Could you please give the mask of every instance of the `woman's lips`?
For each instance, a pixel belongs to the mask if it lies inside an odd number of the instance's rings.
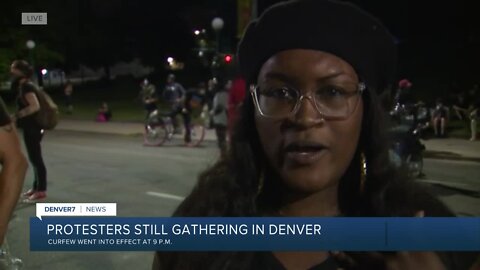
[[[295,142],[287,145],[284,149],[284,158],[286,163],[298,165],[310,165],[318,161],[326,152],[327,148],[323,145],[319,143],[305,142]]]

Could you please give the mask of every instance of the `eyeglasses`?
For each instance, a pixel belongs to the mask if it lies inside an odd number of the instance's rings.
[[[249,88],[257,109],[262,116],[272,118],[282,118],[291,116],[296,114],[300,108],[302,100],[307,99],[311,101],[318,112],[324,119],[339,120],[343,120],[349,117],[356,108],[362,94],[366,90],[366,86],[363,82],[356,84],[343,84],[342,86],[328,85],[323,86],[314,91],[310,91],[302,95],[300,91],[288,86],[271,86],[261,87],[253,85]]]

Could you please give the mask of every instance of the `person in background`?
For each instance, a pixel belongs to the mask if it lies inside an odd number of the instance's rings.
[[[480,116],[480,95],[479,88],[478,84],[475,84],[472,89],[470,89],[468,93],[468,97],[470,104],[468,110],[468,115],[470,122],[470,133],[471,131],[470,141],[475,141],[477,138],[477,121]]]
[[[191,107],[195,109],[197,108],[201,108],[201,112],[200,117],[205,121],[209,119],[209,110],[207,102],[207,88],[205,82],[200,82],[197,87],[196,92],[190,103],[191,103]]]
[[[458,93],[457,95],[456,93],[453,103],[452,110],[454,111],[455,115],[458,119],[462,121],[468,119],[468,102],[466,99],[465,95],[462,93]]]
[[[452,107],[458,119],[465,121],[470,131],[470,136],[469,140],[474,142],[477,138],[477,122],[479,115],[480,100],[480,96],[478,92],[478,85],[474,85],[470,90],[464,93],[457,94],[454,105]]]
[[[434,132],[435,136],[440,137],[445,137],[446,124],[448,119],[448,109],[447,107],[443,105],[442,99],[438,98],[440,99],[437,99],[435,108],[433,109],[432,118],[432,123],[434,130]]]
[[[444,217],[454,217],[453,213],[422,184],[409,178],[405,172],[393,166],[388,158],[389,143],[378,95],[392,79],[396,68],[396,46],[393,37],[380,21],[349,2],[330,0],[298,0],[281,2],[272,6],[248,26],[238,48],[239,63],[250,93],[244,100],[239,119],[232,136],[226,158],[222,158],[199,175],[196,185],[174,212],[174,217]],[[461,256],[431,252],[362,252],[306,251],[288,252],[278,251],[250,252],[222,251],[214,252],[167,252],[163,251],[157,251],[152,269],[172,270],[189,269],[321,269],[326,270],[351,269],[412,270],[469,269],[479,252],[474,252]]]
[[[398,84],[398,88],[394,98],[395,102],[395,104],[399,104],[403,105],[411,103],[413,103],[413,98],[411,89],[412,87],[412,83],[407,79],[401,79]]]
[[[145,122],[146,122],[150,114],[157,109],[157,104],[156,106],[157,99],[157,95],[155,86],[149,82],[149,80],[145,78],[142,82],[141,86],[141,90],[139,95],[142,102],[144,106],[144,108],[146,112],[145,118]]]
[[[205,105],[206,103],[206,99],[207,91],[205,82],[199,82],[197,88],[195,92],[195,96],[193,100],[191,101],[195,103],[195,107],[199,107],[197,105],[201,106],[200,107]]]
[[[31,164],[33,165],[34,179],[33,187],[23,194],[26,198],[23,202],[34,202],[46,198],[47,182],[47,172],[42,153],[41,142],[44,135],[44,130],[36,123],[35,114],[40,110],[40,106],[37,95],[37,89],[31,80],[33,73],[33,68],[25,60],[15,60],[11,66],[10,71],[16,82],[17,88],[17,110],[12,118],[12,122],[16,121],[18,126],[23,129],[23,135],[25,144]]]
[[[0,179],[0,246],[2,245],[7,231],[9,221],[18,200],[23,184],[28,164],[25,157],[21,151],[20,145],[15,126],[11,121],[5,107],[2,99],[0,97],[0,162],[1,166]]]
[[[65,99],[65,103],[66,109],[67,114],[72,114],[73,112],[73,96],[72,98],[73,92],[73,85],[69,79],[66,83],[64,90]]]
[[[227,145],[226,141],[227,129],[227,119],[228,95],[229,95],[228,91],[232,86],[232,81],[228,80],[224,85],[224,86],[219,88],[213,99],[213,105],[212,109],[210,113],[212,115],[215,129],[217,138],[218,145],[221,154],[221,158],[226,158],[227,154]]]
[[[230,137],[233,130],[235,124],[238,120],[240,109],[245,97],[247,89],[246,88],[246,83],[244,79],[239,75],[233,80],[232,86],[229,90],[228,101],[228,137]]]
[[[469,140],[471,141],[475,141],[477,138],[477,121],[479,117],[480,112],[479,111],[479,107],[476,107],[470,114],[470,126],[471,136]]]
[[[103,102],[98,110],[96,121],[99,122],[107,122],[111,120],[112,114],[107,102]]]
[[[218,82],[217,78],[210,78],[207,83],[206,102],[208,109],[208,111],[211,111],[213,107],[213,99],[215,94],[218,90],[217,91],[218,86]],[[213,129],[214,127],[213,119],[210,115],[208,123],[208,127],[209,129]]]
[[[169,74],[167,77],[167,83],[163,92],[163,99],[167,102],[171,109],[170,116],[175,129],[175,133],[181,133],[176,119],[177,114],[181,114],[184,124],[185,134],[184,139],[185,143],[189,144],[191,140],[190,121],[190,113],[188,109],[185,105],[187,96],[186,90],[184,88],[180,83],[176,82],[176,78],[174,74]]]

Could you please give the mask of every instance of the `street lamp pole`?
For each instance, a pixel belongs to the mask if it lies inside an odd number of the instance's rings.
[[[214,31],[215,31],[216,39],[215,50],[215,54],[212,60],[211,66],[212,70],[212,74],[215,78],[216,77],[218,72],[218,67],[220,59],[219,55],[220,51],[220,32],[224,26],[224,22],[222,18],[218,17],[217,17],[212,20],[211,25]]]
[[[223,19],[219,17],[217,17],[213,19],[211,24],[216,34],[216,53],[218,54],[220,50],[220,31],[223,29],[224,23]]]
[[[34,41],[33,40],[29,40],[26,42],[26,46],[29,52],[29,57],[30,65],[31,65],[34,72],[34,75],[38,78],[36,78],[39,83],[41,82],[41,78],[39,78],[39,76],[36,70],[35,64],[34,62],[33,51],[36,45]]]
[[[33,57],[32,52],[35,47],[36,44],[35,43],[33,40],[28,40],[26,43],[26,47],[28,48],[29,52],[30,63],[32,66],[33,68],[34,64],[33,61]]]

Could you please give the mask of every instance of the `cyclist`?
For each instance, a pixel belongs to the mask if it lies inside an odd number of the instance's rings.
[[[185,104],[189,102],[187,102],[187,94],[183,86],[175,81],[175,75],[170,73],[167,77],[167,83],[163,92],[163,98],[168,104],[171,108],[170,116],[175,129],[175,133],[179,133],[178,125],[176,119],[176,115],[181,114],[184,123],[185,131],[185,135],[184,139],[187,144],[191,142],[190,129],[190,113],[189,106]]]

